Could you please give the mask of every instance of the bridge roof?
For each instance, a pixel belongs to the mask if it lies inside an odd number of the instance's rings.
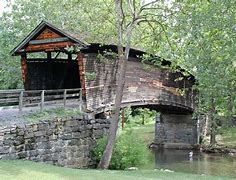
[[[63,31],[49,23],[45,21],[43,21],[34,29],[33,29],[29,35],[23,39],[23,41],[14,48],[11,52],[12,55],[18,55],[25,52],[31,51],[33,50],[28,50],[25,48],[29,45],[34,45],[36,46],[48,44],[52,43],[57,44],[60,42],[65,42],[69,41],[73,43],[73,45],[77,45],[83,47],[87,46],[88,44],[83,42],[76,38]],[[36,38],[39,37],[47,27],[51,32],[52,33],[54,33],[54,37],[52,38],[50,37]],[[42,51],[46,49],[42,49],[38,48],[40,49],[33,49],[36,51]]]
[[[21,53],[34,52],[47,51],[51,51],[60,50],[69,46],[79,46],[83,52],[95,52],[99,51],[108,50],[108,49],[116,52],[118,47],[114,44],[89,43],[86,43],[84,40],[82,41],[84,35],[83,34],[79,34],[68,32],[66,32],[45,21],[42,21],[27,37],[11,51],[12,56],[13,55],[20,55]],[[130,48],[130,57],[139,57],[145,54],[148,54],[144,51],[139,49]],[[171,61],[169,61],[156,55],[150,55],[154,58],[161,60],[161,65],[164,66],[171,66]],[[47,35],[46,37],[44,33],[45,29],[49,29],[50,33],[54,35],[51,38]],[[176,68],[182,72],[186,72],[187,71],[181,68],[182,67],[178,67]],[[190,74],[191,79],[195,81],[195,77]]]

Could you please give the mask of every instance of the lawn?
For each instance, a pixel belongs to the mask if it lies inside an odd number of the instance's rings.
[[[234,147],[235,149],[236,145],[236,128],[234,127],[230,127],[228,128],[221,128],[219,131],[219,135],[217,135],[217,137],[218,143],[229,147]]]
[[[129,130],[131,129],[133,134],[143,141],[146,145],[150,145],[153,141],[154,143],[155,131],[155,124],[153,123],[149,124],[148,124],[140,126],[135,126],[130,128],[126,128],[123,130],[127,131],[125,130]]]
[[[130,180],[138,180],[153,179],[157,180],[168,179],[182,180],[186,179],[189,180],[193,179],[197,179],[202,180],[200,179],[218,180],[222,179],[226,180],[231,178],[211,176],[188,174],[184,173],[168,172],[157,170],[152,170],[122,171],[100,170],[95,170],[89,169],[85,170],[77,169],[72,169],[50,165],[46,164],[20,160],[0,160],[0,179],[13,180],[26,180],[30,179],[35,180],[91,180],[121,180],[127,179]]]

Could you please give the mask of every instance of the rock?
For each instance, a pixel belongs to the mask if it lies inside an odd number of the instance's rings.
[[[170,172],[174,172],[174,171],[167,169],[161,169],[160,171]]]
[[[138,170],[138,168],[136,167],[130,167],[127,169],[131,171],[132,170]]]

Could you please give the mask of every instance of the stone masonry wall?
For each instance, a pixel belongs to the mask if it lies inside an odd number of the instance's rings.
[[[39,161],[62,166],[69,167],[79,168],[88,167],[95,164],[91,158],[91,149],[95,144],[98,139],[108,132],[109,128],[109,120],[105,119],[96,119],[88,120],[81,118],[68,118],[66,119],[56,119],[49,121],[45,121],[18,126],[13,126],[0,129],[0,159],[26,159],[35,161]]]
[[[156,121],[155,143],[161,145],[165,148],[187,149],[190,148],[194,147],[197,143],[197,129],[196,122],[192,119],[192,115],[191,114],[187,115],[183,114],[164,114],[162,113],[159,120]]]

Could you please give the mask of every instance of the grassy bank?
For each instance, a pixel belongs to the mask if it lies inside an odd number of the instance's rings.
[[[124,129],[125,131],[128,130],[132,130],[132,132],[137,138],[141,139],[144,143],[148,145],[152,143],[154,141],[155,133],[155,125],[153,122],[152,124],[148,124],[140,126],[135,126],[130,128]]]
[[[45,110],[42,112],[36,112],[25,115],[23,117],[27,122],[31,122],[31,123],[40,121],[41,120],[50,120],[56,118],[61,118],[76,117],[81,115],[82,114],[80,110],[79,112],[79,109],[72,109],[74,108],[68,109],[59,108],[56,108],[52,109]]]
[[[236,148],[236,128],[234,127],[230,127],[228,128],[223,128],[219,130],[219,135],[217,135],[217,140],[219,144],[229,147]]]
[[[140,171],[142,170],[134,171],[109,171],[95,170],[87,169],[89,170],[72,169],[54,166],[45,164],[19,160],[10,161],[4,160],[0,160],[0,179],[15,180],[15,179],[20,180],[26,180],[30,179],[37,180],[75,180],[79,179],[84,180],[107,180],[105,179],[113,180],[126,179],[130,180],[135,179],[133,180],[157,179],[155,180],[162,179],[171,179],[180,180],[189,179],[187,180],[196,179],[207,179],[211,180],[224,179],[231,179],[229,178],[212,176],[198,175],[188,174],[184,173],[168,172],[158,170],[154,170]]]

